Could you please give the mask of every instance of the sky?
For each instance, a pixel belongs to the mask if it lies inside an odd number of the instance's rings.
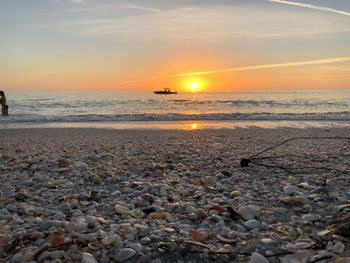
[[[185,0],[170,1],[156,0],[0,0],[0,89],[12,91],[151,91],[167,87],[180,91],[188,91],[193,85],[206,92],[227,91],[248,91],[350,88],[350,0]]]

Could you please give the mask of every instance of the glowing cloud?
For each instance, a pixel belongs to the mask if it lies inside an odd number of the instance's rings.
[[[289,1],[283,0],[267,0],[270,2],[276,3],[289,5],[294,6],[301,7],[318,10],[321,11],[329,12],[343,15],[348,16],[350,16],[350,12],[348,12],[331,8],[322,6],[315,5],[298,2]]]
[[[280,68],[287,67],[306,66],[313,65],[330,64],[335,63],[346,62],[350,61],[350,57],[341,57],[337,58],[331,58],[316,60],[309,60],[305,61],[291,62],[271,64],[256,65],[243,67],[239,67],[220,69],[211,70],[207,71],[202,71],[185,73],[163,76],[140,79],[122,81],[116,84],[128,84],[142,82],[152,80],[167,78],[187,77],[191,76],[202,75],[216,74],[229,72],[242,71],[256,70],[263,69]],[[188,79],[184,86],[188,86]]]

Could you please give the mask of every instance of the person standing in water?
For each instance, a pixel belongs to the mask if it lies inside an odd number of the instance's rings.
[[[6,102],[6,97],[4,92],[2,91],[0,91],[0,103],[2,107],[2,116],[8,116],[8,106]]]

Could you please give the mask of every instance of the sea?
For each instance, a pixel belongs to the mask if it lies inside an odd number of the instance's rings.
[[[350,89],[346,90],[305,90],[274,92],[236,92],[214,93],[180,93],[172,95],[158,95],[151,92],[17,92],[6,92],[10,116],[6,117],[0,117],[0,128],[29,127],[79,127],[124,128],[166,128],[175,129],[227,128],[255,126],[264,127],[279,127],[283,126],[292,127],[350,126]]]

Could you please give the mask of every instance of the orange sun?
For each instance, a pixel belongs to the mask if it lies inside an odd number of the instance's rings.
[[[183,87],[188,91],[193,93],[198,92],[202,90],[205,84],[205,82],[203,80],[199,79],[187,79],[183,81]]]
[[[189,87],[192,91],[193,92],[195,92],[199,89],[200,85],[198,82],[193,82],[195,83],[191,83],[188,85]]]

